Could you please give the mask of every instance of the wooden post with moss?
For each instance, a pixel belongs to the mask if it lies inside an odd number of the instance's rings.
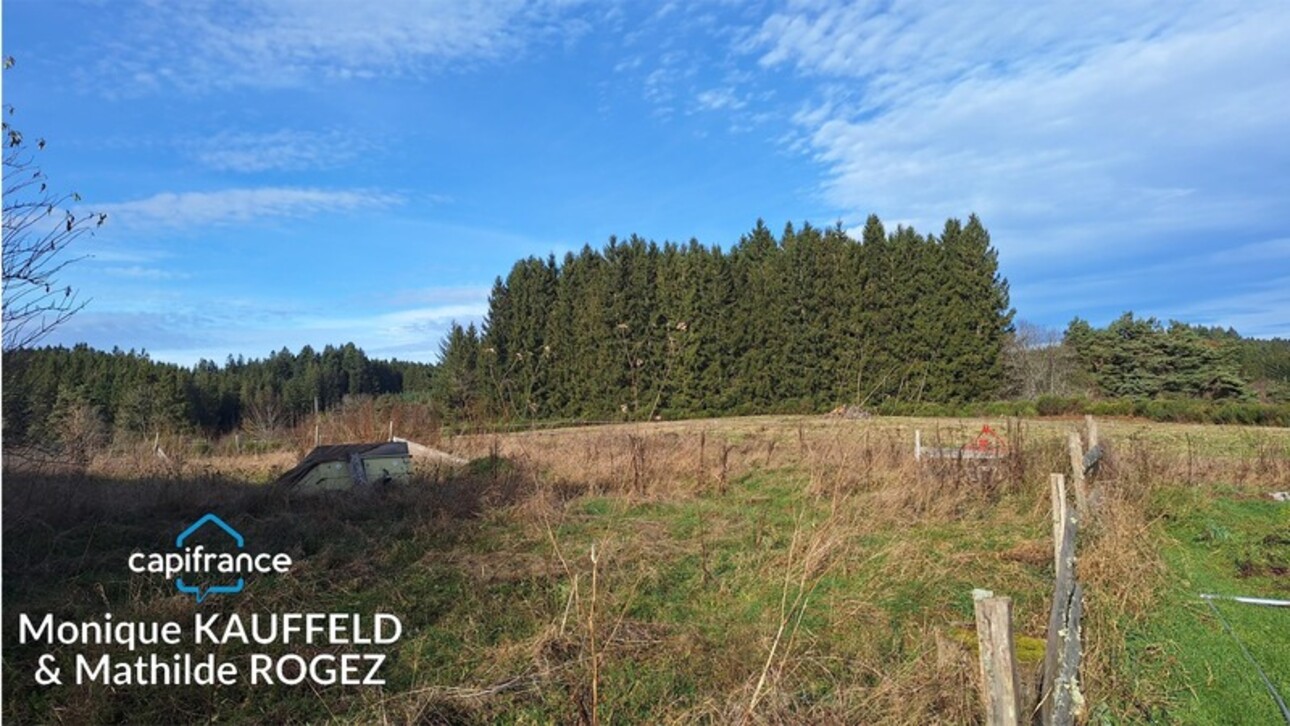
[[[1058,671],[1054,682],[1052,695],[1053,703],[1051,723],[1060,726],[1074,725],[1076,718],[1083,713],[1084,700],[1079,685],[1078,676],[1082,653],[1081,619],[1082,615],[1082,587],[1077,581],[1073,586],[1071,597],[1066,610],[1061,635],[1061,648]]]
[[[985,715],[985,722],[991,726],[1018,726],[1020,717],[1020,684],[1012,624],[1012,603],[1009,597],[995,597],[991,591],[975,589],[974,596],[981,682],[980,686]]]
[[[1082,589],[1075,578],[1075,551],[1077,527],[1076,519],[1066,515],[1060,537],[1055,542],[1057,553],[1055,587],[1048,628],[1040,693],[1040,719],[1042,724],[1073,724],[1075,715],[1080,712],[1083,702],[1078,682],[1081,648],[1080,622],[1082,615]]]

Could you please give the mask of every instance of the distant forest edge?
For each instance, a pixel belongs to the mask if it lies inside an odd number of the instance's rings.
[[[728,251],[697,243],[661,245],[635,237],[563,256],[520,260],[493,288],[482,327],[452,325],[437,364],[374,360],[352,344],[291,352],[285,348],[265,359],[204,361],[191,368],[154,361],[143,353],[55,347],[9,351],[3,355],[4,438],[14,442],[35,438],[56,439],[69,420],[122,434],[179,431],[215,435],[241,430],[266,433],[300,424],[319,406],[328,411],[356,398],[390,396],[430,407],[441,420],[479,425],[565,420],[635,420],[762,413],[814,413],[847,403],[890,414],[949,415],[1052,415],[1084,412],[1188,421],[1290,425],[1290,340],[1244,339],[1234,331],[1124,316],[1100,330],[1077,318],[1060,334],[1017,323],[987,230],[974,215],[965,223],[949,219],[939,235],[921,235],[903,225],[890,233],[871,216],[857,242],[841,228],[788,227],[777,237],[761,222]]]

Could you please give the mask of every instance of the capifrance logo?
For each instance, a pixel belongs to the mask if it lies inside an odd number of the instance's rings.
[[[382,686],[386,682],[380,671],[388,655],[380,649],[397,643],[404,631],[400,618],[393,613],[317,612],[225,613],[197,607],[187,628],[179,620],[118,619],[110,612],[82,622],[56,620],[53,614],[19,614],[19,643],[43,643],[49,650],[36,656],[31,678],[40,686],[95,684],[118,686],[232,685],[237,683],[327,686]],[[183,529],[174,539],[174,551],[154,552],[137,551],[127,556],[131,572],[164,576],[180,592],[193,595],[199,604],[210,595],[241,593],[251,574],[287,573],[293,562],[286,553],[252,553],[243,535],[214,513],[208,513]],[[228,654],[221,646],[231,644],[243,646]],[[304,647],[305,653],[282,651]]]
[[[197,533],[205,528],[212,527],[217,534],[228,539],[237,550],[245,550],[245,539],[242,534],[214,513],[207,513],[187,527],[176,537],[175,546],[178,551],[161,553],[134,552],[128,558],[128,568],[135,573],[161,574],[168,580],[173,580],[178,591],[195,596],[197,603],[201,603],[210,594],[237,594],[245,588],[247,574],[286,573],[292,565],[291,556],[285,553],[261,553],[217,551],[209,550],[202,544],[189,545],[188,541]]]

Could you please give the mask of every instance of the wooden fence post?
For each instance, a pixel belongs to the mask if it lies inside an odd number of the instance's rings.
[[[1091,450],[1099,444],[1098,427],[1094,417],[1090,414],[1085,415],[1085,423],[1087,442],[1087,447]]]
[[[1064,475],[1060,473],[1051,473],[1050,477],[1054,554],[1054,571],[1055,575],[1060,569],[1062,544],[1065,528],[1065,523],[1068,517],[1066,488]]]
[[[1020,711],[1020,686],[1012,624],[1012,603],[1009,597],[995,597],[991,591],[975,590],[974,595],[982,695],[986,723],[990,726],[1018,726]]]
[[[1052,724],[1059,726],[1069,726],[1074,724],[1076,715],[1082,711],[1083,697],[1078,685],[1078,672],[1081,660],[1082,637],[1081,632],[1082,602],[1082,588],[1078,582],[1074,584],[1063,625],[1059,666],[1053,688]]]
[[[1073,474],[1072,479],[1076,502],[1077,513],[1081,521],[1086,521],[1089,513],[1088,498],[1085,481],[1083,460],[1084,456],[1079,434],[1075,431],[1071,431],[1068,438],[1069,454]]]
[[[1080,700],[1075,679],[1079,662],[1079,617],[1082,613],[1082,590],[1075,581],[1075,551],[1077,528],[1076,519],[1066,516],[1058,552],[1056,581],[1047,634],[1044,665],[1041,679],[1040,706],[1041,724],[1068,724],[1072,705],[1077,706]],[[1063,712],[1058,710],[1059,696],[1064,689],[1066,698],[1071,699],[1071,704],[1062,704],[1067,715],[1067,721],[1056,721],[1056,717]],[[1072,647],[1074,652],[1074,663],[1070,661]]]

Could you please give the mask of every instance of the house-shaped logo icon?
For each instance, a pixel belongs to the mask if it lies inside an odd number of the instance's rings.
[[[187,539],[208,524],[214,525],[231,539],[238,549],[243,549],[245,545],[244,537],[235,529],[213,513],[208,513],[185,529],[178,535],[175,542],[177,548],[183,551]],[[182,577],[178,577],[175,581],[178,591],[194,595],[198,603],[202,602],[208,594],[231,594],[241,592],[245,586],[245,579],[240,576],[235,584],[214,585],[204,586],[186,584]]]

